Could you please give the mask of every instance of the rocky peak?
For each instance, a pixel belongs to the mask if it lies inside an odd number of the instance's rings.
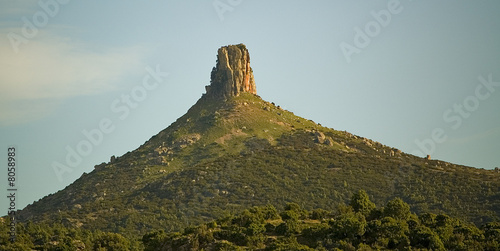
[[[250,66],[250,58],[248,50],[244,44],[239,44],[237,45],[230,45],[222,47],[218,50],[216,67],[212,68],[210,85],[206,87],[206,94],[211,97],[225,99],[233,96],[237,96],[241,93],[246,92],[256,94],[256,86],[254,80],[253,72]]]

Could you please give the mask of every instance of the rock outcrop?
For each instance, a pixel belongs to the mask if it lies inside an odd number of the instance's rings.
[[[248,50],[244,44],[240,44],[236,45],[230,45],[222,47],[218,50],[216,67],[212,68],[210,85],[206,87],[206,95],[212,97],[220,99],[225,99],[233,96],[237,96],[241,93],[246,92],[256,94],[256,86],[254,80],[253,72],[250,66],[250,58]]]

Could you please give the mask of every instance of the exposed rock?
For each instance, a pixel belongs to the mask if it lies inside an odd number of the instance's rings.
[[[390,151],[390,156],[393,157],[400,156],[402,152],[401,151],[401,150],[395,148],[391,148],[393,149]]]
[[[190,134],[192,135],[187,135],[182,137],[174,142],[173,145],[174,148],[184,148],[195,143],[196,142],[201,138],[201,135],[199,134]]]
[[[191,145],[195,143],[201,138],[201,134],[189,134],[191,135],[186,135],[172,142],[169,146],[165,146],[165,144],[163,141],[162,145],[154,149],[152,153],[148,154],[149,157],[151,155],[156,158],[158,164],[159,163],[165,163],[157,160],[160,160],[159,156],[160,157],[164,156],[171,157],[174,153],[175,151],[186,147]]]
[[[154,164],[159,165],[168,165],[168,163],[165,157],[163,156],[159,156],[154,159]]]
[[[324,144],[329,146],[333,146],[333,140],[331,138],[327,138],[324,142]]]
[[[221,47],[218,51],[216,67],[212,68],[210,86],[206,86],[206,95],[211,97],[224,99],[233,96],[237,96],[241,93],[246,92],[256,94],[256,86],[254,80],[253,72],[250,66],[250,58],[249,53],[245,45],[241,44],[236,45],[232,45]]]
[[[317,131],[315,133],[315,142],[318,143],[323,144],[325,142],[326,136],[325,137],[324,133]]]
[[[106,163],[102,162],[101,164],[97,165],[94,166],[94,169],[101,169],[105,167],[106,165]]]
[[[372,147],[373,146],[372,141],[366,138],[363,138],[363,143],[368,146]]]

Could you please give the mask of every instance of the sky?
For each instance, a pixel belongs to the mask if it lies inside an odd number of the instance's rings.
[[[228,0],[140,1],[2,0],[0,4],[0,153],[0,215],[6,214],[10,201],[8,188],[14,188],[16,208],[20,209],[69,185],[96,165],[134,150],[185,113],[201,96],[209,82],[211,69],[215,66],[217,49],[224,45],[244,43],[249,50],[258,94],[264,99],[328,127],[353,133],[422,157],[428,154],[434,159],[486,169],[500,167],[500,14],[500,2],[496,0],[476,1],[385,0],[369,1],[298,1]],[[9,186],[8,162],[16,164],[14,187]],[[14,162],[8,159],[9,152],[16,155]]]

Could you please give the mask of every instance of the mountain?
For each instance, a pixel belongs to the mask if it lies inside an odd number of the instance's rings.
[[[258,96],[248,50],[243,44],[225,46],[218,50],[216,66],[212,69],[210,85],[206,87],[206,93],[181,117],[135,150],[96,166],[91,173],[85,174],[64,189],[41,199],[23,209],[19,214],[19,221],[51,224],[58,223],[71,227],[120,233],[126,236],[140,236],[154,229],[175,231],[231,214],[252,206],[273,205],[280,210],[288,203],[296,203],[305,209],[320,208],[332,210],[348,201],[357,190],[364,189],[378,207],[399,196],[416,212],[445,213],[453,217],[481,224],[500,217],[500,173],[441,161],[417,157],[366,138],[324,127],[312,121],[299,117],[275,104],[265,101]]]

